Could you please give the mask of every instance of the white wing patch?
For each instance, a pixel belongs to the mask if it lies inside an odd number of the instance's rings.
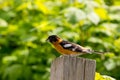
[[[70,47],[73,45],[71,44],[67,44],[63,45],[65,48]]]

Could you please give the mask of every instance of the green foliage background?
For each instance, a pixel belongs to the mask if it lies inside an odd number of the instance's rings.
[[[108,75],[120,80],[120,1],[118,0],[0,0],[0,80],[49,80],[50,65],[52,61],[53,60],[57,57],[60,56],[57,51],[52,48],[50,44],[45,41],[48,36],[49,35],[53,34],[57,34],[58,35],[64,39],[77,43],[83,46],[91,48],[95,50],[102,51],[107,51],[110,53],[106,53],[105,56],[101,56],[96,54],[88,55],[89,54],[81,56],[87,58],[95,59],[97,63],[97,66],[96,71],[104,75]]]

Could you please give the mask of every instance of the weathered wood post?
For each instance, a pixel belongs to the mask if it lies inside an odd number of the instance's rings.
[[[51,67],[50,80],[94,80],[95,74],[96,63],[95,60],[93,60],[82,58],[67,56],[61,56],[63,57],[59,57],[55,59],[52,63]]]

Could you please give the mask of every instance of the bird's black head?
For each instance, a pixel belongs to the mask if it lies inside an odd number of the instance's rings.
[[[60,38],[56,35],[51,35],[47,38],[47,42],[48,41],[52,43],[58,41],[59,41]]]

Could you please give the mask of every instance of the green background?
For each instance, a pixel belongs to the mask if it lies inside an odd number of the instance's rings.
[[[61,56],[60,55],[49,43],[45,41],[48,36],[54,34],[55,34],[61,37],[66,40],[77,43],[85,47],[87,47],[96,50],[105,52],[109,52],[103,56],[96,54],[89,54],[81,56],[82,57],[88,58],[96,60],[97,64],[96,72],[98,72],[101,74],[111,76],[117,79],[118,80],[120,80],[120,1],[118,0],[0,0],[0,80],[49,80],[50,72],[50,65],[52,61],[53,60],[57,57]]]

